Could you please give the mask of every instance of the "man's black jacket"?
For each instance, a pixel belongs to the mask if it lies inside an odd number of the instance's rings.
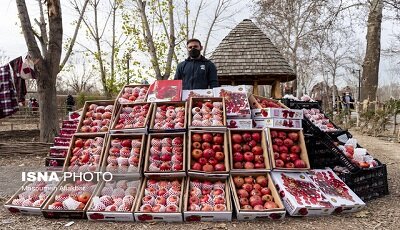
[[[219,86],[218,81],[217,75],[217,71],[215,65],[209,60],[202,56],[200,59],[192,59],[188,58],[184,61],[178,64],[174,79],[183,81],[183,90],[200,89],[205,89],[217,87]]]

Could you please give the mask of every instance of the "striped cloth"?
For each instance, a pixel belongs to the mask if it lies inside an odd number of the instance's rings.
[[[15,113],[18,109],[18,104],[16,94],[17,96],[16,91],[13,82],[9,65],[7,63],[7,65],[0,67],[0,118],[5,118],[3,117],[9,116]]]

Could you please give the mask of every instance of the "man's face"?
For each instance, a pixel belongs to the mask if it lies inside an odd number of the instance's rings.
[[[189,51],[194,48],[201,51],[202,49],[202,48],[198,42],[194,41],[193,41],[187,44],[187,46],[188,51]]]

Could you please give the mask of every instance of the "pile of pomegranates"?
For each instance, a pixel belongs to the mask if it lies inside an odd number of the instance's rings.
[[[269,129],[273,153],[275,167],[280,168],[307,168],[307,164],[301,157],[302,150],[300,144],[300,137],[299,132],[301,131],[294,130],[270,129]]]
[[[71,150],[72,155],[70,156],[69,163],[68,171],[73,172],[89,172],[87,171],[93,172],[97,170],[100,164],[102,149],[104,140],[103,137],[87,138],[77,137],[72,145],[72,152]]]
[[[98,196],[94,196],[92,200],[92,204],[88,211],[111,211],[130,212],[134,204],[134,201],[137,194],[137,190],[140,184],[140,181],[136,180],[137,181],[120,180],[118,181],[110,181],[106,182],[104,186],[99,193]]]
[[[86,133],[91,132],[106,132],[108,131],[111,124],[112,113],[113,111],[114,106],[113,105],[109,105],[105,106],[94,104],[90,104],[87,109],[86,114],[82,115],[84,116],[82,123],[78,132],[82,132]]]
[[[192,118],[191,123],[190,125],[198,127],[220,126],[224,126],[224,117],[223,102],[214,102],[208,101],[204,98],[205,102],[200,101],[192,102],[191,114]]]
[[[279,208],[280,207],[276,204],[270,188],[268,186],[268,177],[263,175],[253,176],[240,176],[238,175],[233,177],[233,181],[236,191],[237,197],[234,197],[239,200],[240,208],[242,210],[255,210],[262,211]]]
[[[51,204],[48,207],[48,209],[53,210],[83,210],[86,205],[90,199],[97,186],[94,182],[79,181],[75,181],[77,182],[69,183],[65,184],[58,189]]]
[[[122,94],[121,95],[118,99],[118,102],[122,104],[127,103],[132,103],[137,102],[135,103],[141,102],[145,102],[146,100],[147,93],[148,89],[148,86],[127,86],[122,90]]]
[[[143,196],[140,201],[141,203],[139,210],[139,212],[154,213],[169,213],[173,212],[174,213],[179,212],[179,208],[181,196],[181,191],[182,187],[181,180],[176,179],[174,180],[164,180],[148,179],[145,185],[146,186]]]
[[[183,103],[179,104],[174,104],[176,105],[168,104],[157,104],[155,116],[154,121],[153,129],[161,130],[170,129],[181,129],[185,128],[185,107]]]
[[[208,173],[216,171],[219,172],[228,171],[225,165],[224,142],[224,134],[216,132],[203,132],[205,133],[197,132],[191,132],[191,144],[190,149],[191,155],[190,164],[192,170],[208,172]]]
[[[152,172],[159,171],[180,171],[184,169],[183,165],[184,159],[183,155],[184,151],[184,134],[175,134],[173,135],[153,136],[149,139],[150,143],[149,156],[149,160],[148,158],[149,165],[147,170]]]
[[[189,190],[188,211],[227,211],[226,202],[225,183],[219,181],[213,182],[208,180],[204,180],[194,179],[189,182],[190,185]]]
[[[235,131],[231,130],[231,149],[233,165],[233,169],[265,169],[266,167],[264,156],[264,150],[261,145],[262,137],[262,130],[254,131]]]
[[[146,119],[149,115],[150,103],[143,103],[145,104],[123,105],[119,113],[116,118],[117,120],[114,129],[127,129],[140,128],[144,128],[146,125],[147,120]]]
[[[139,172],[139,167],[140,157],[142,145],[142,137],[135,137],[134,139],[123,137],[119,138],[117,137],[111,136],[110,147],[108,152],[106,156],[107,162],[106,171],[116,173]]]

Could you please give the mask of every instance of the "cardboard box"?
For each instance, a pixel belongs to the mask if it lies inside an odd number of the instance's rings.
[[[46,171],[62,171],[65,163],[65,158],[58,158],[46,157],[45,160]]]
[[[146,133],[150,122],[153,107],[151,103],[137,103],[135,104],[125,104],[120,106],[116,113],[115,118],[111,127],[110,133]],[[139,125],[131,125],[133,126],[129,128],[127,128],[117,129],[116,127],[119,123],[120,118],[121,119],[126,119],[127,124],[134,124],[133,122],[131,123],[127,121],[129,120],[134,121],[135,118],[131,117],[133,115],[127,114],[121,116],[122,110],[124,110],[126,107],[135,108],[135,106],[142,106],[146,105],[149,105],[149,109],[143,122],[143,124],[136,123],[134,123]],[[137,111],[133,112],[131,112],[131,114],[140,113]],[[137,121],[135,120],[135,122],[139,122]]]
[[[144,161],[144,174],[147,178],[148,177],[156,176],[160,178],[170,178],[171,176],[178,177],[182,177],[186,176],[186,144],[188,143],[186,137],[186,133],[171,133],[165,134],[157,133],[153,133],[148,136],[146,151],[146,153]],[[183,162],[182,160],[183,169],[178,171],[174,171],[170,170],[166,171],[153,171],[149,170],[150,162],[150,150],[152,146],[151,143],[153,138],[157,138],[161,139],[166,138],[170,138],[172,139],[176,137],[181,137],[183,140],[182,146],[183,150]],[[173,153],[172,156],[174,155]]]
[[[110,172],[115,176],[140,176],[142,173],[143,168],[141,167],[143,164],[143,159],[145,158],[146,142],[145,134],[133,133],[129,133],[131,134],[125,133],[127,134],[109,134],[109,135],[105,144],[104,148],[105,150],[102,159],[103,159],[101,164],[102,172]],[[116,172],[108,169],[107,167],[108,163],[108,159],[112,141],[113,140],[117,138],[120,139],[139,139],[141,140],[141,144],[139,156],[139,162],[138,166],[137,171],[130,171],[129,166],[128,166],[126,172],[119,164]],[[131,146],[131,151],[132,151],[132,147]],[[130,156],[132,156],[132,153],[131,154]]]
[[[80,120],[82,115],[82,111],[75,111],[71,112],[68,112],[68,119],[72,121],[76,121],[74,120],[78,121]]]
[[[251,110],[252,118],[255,119],[275,118],[288,119],[299,119],[299,120],[303,119],[303,111],[301,110],[292,109],[272,108],[264,108],[260,109],[253,109]]]
[[[183,215],[185,221],[209,221],[213,222],[222,221],[232,221],[232,211],[231,196],[229,183],[227,179],[222,180],[210,178],[206,180],[209,181],[214,182],[219,181],[225,183],[225,190],[224,188],[225,196],[224,194],[226,209],[225,211],[189,211],[189,203],[190,191],[192,187],[190,181],[193,179],[198,179],[200,182],[205,180],[197,177],[189,177],[187,181],[184,200],[184,208]]]
[[[80,118],[79,125],[78,125],[76,133],[82,134],[80,133],[89,134],[94,133],[105,134],[109,131],[112,125],[112,121],[113,121],[116,109],[115,102],[114,100],[96,100],[94,101],[86,101],[84,107],[83,106],[82,116],[80,116]],[[89,112],[89,107],[92,103],[93,104],[100,106],[107,106],[112,105],[113,107],[114,108],[110,111],[111,113],[112,114],[110,120],[109,118],[108,129],[106,130],[98,130],[95,132],[85,132],[81,130],[81,129],[83,125],[83,121],[86,119],[87,115],[88,110]],[[92,123],[89,127],[93,127]]]
[[[191,97],[213,97],[213,93],[212,89],[198,89],[196,90],[183,90],[182,93],[182,101],[189,101]]]
[[[294,216],[309,216],[330,215],[334,211],[334,207],[330,201],[325,197],[323,193],[313,182],[305,173],[297,173],[281,172],[275,171],[271,172],[271,176],[278,191],[285,207],[289,215]]]
[[[248,99],[250,104],[251,109],[255,109],[270,108],[268,107],[275,108],[284,108],[289,109],[285,105],[280,102],[280,101],[256,95],[249,95]],[[270,105],[266,104],[263,104],[262,101],[267,101],[265,102],[270,103]]]
[[[70,141],[71,139],[70,138],[60,137],[55,137],[54,140],[54,146],[61,147],[67,147],[70,145]]]
[[[268,141],[270,157],[272,165],[272,169],[275,170],[290,171],[295,172],[306,171],[310,169],[310,164],[306,147],[303,132],[301,129],[291,129],[271,128],[267,128],[265,129],[266,135],[267,141]],[[297,132],[299,136],[298,142],[297,142],[300,147],[301,151],[299,155],[300,159],[304,161],[306,165],[306,168],[289,168],[283,167],[281,168],[276,166],[276,162],[274,159],[274,152],[273,147],[274,141],[272,137],[271,136],[271,130],[277,131],[277,132],[281,131],[288,132]]]
[[[98,172],[101,168],[102,159],[104,154],[103,154],[105,149],[104,146],[107,142],[108,135],[104,135],[97,133],[93,133],[95,134],[75,134],[71,140],[71,143],[68,152],[67,156],[64,163],[63,170],[65,172],[70,171],[69,167],[70,165],[70,160],[74,157],[73,155],[73,151],[75,147],[75,142],[78,138],[82,138],[84,141],[88,139],[95,139],[96,137],[103,138],[103,140],[100,151],[98,161],[98,163],[95,168],[94,171]],[[89,162],[87,163],[90,163],[90,159]]]
[[[187,155],[188,175],[190,176],[194,176],[212,178],[226,178],[229,174],[230,169],[229,162],[228,137],[225,131],[217,131],[195,130],[189,130],[188,137],[188,151]],[[192,155],[191,155],[193,148],[192,143],[193,143],[192,139],[192,135],[197,133],[197,134],[201,134],[201,135],[205,133],[217,134],[218,133],[222,135],[223,135],[224,141],[223,148],[223,152],[225,156],[224,161],[226,171],[217,171],[207,172],[200,170],[202,171],[192,169]]]
[[[219,87],[213,88],[213,92],[215,97],[224,97],[225,101],[226,111],[226,116],[229,118],[235,118],[250,119],[251,117],[250,106],[248,101],[248,97],[246,91],[245,86],[227,86],[223,87]]]
[[[225,102],[224,98],[219,97],[207,98],[199,98],[191,97],[187,113],[188,115],[188,128],[191,129],[202,129],[213,130],[224,131],[227,129],[226,124],[226,113]],[[207,126],[193,124],[193,117],[194,115],[192,111],[196,107],[202,109],[197,105],[201,103],[206,103],[208,102],[212,102],[210,103],[218,102],[222,103],[222,124],[213,126],[214,125],[205,125]]]
[[[158,132],[156,133],[165,132],[183,132],[187,130],[187,103],[185,102],[156,102],[158,103],[153,103],[153,106],[151,120],[149,130],[151,132]],[[155,121],[156,119],[163,120],[165,123],[168,118],[167,116],[159,118],[157,118],[157,109],[161,106],[167,106],[182,107],[184,108],[183,121],[183,127],[181,128],[175,128],[175,127],[171,129],[162,127],[155,127]],[[173,115],[169,118],[173,119],[173,124],[177,124],[175,120],[177,117]]]
[[[233,128],[244,129],[252,129],[253,127],[253,120],[251,119],[227,119],[227,127],[233,129]]]
[[[229,155],[231,168],[230,172],[233,173],[251,173],[264,172],[264,173],[271,170],[269,153],[268,152],[268,147],[264,130],[260,129],[253,129],[249,130],[243,129],[230,129],[228,130],[229,150]],[[244,169],[235,169],[234,167],[233,154],[234,154],[233,147],[234,143],[232,141],[232,135],[235,134],[239,134],[241,135],[246,132],[247,132],[251,134],[254,133],[260,133],[261,137],[261,142],[256,144],[261,144],[261,146],[263,150],[263,154],[265,167],[264,168]],[[243,155],[246,151],[240,151]],[[243,145],[244,141],[240,144]],[[241,162],[245,162],[244,160]]]
[[[68,129],[74,129],[74,132],[76,132],[76,129],[78,125],[79,120],[63,120],[62,123],[62,127],[60,128],[65,129],[63,128]]]
[[[63,210],[49,209],[49,205],[53,204],[55,201],[55,196],[59,194],[63,191],[67,192],[76,191],[82,185],[77,185],[70,179],[64,180],[64,179],[58,184],[57,188],[52,194],[44,205],[41,210],[44,217],[47,218],[52,218],[81,219],[85,219],[86,217],[86,211],[88,208],[90,203],[93,196],[96,192],[99,185],[97,181],[93,181],[92,194],[82,210]],[[65,185],[67,185],[68,184],[74,184],[73,188],[71,188],[67,189]]]
[[[34,182],[27,181],[21,186],[15,194],[11,196],[11,197],[4,205],[5,208],[12,213],[19,213],[29,215],[42,215],[41,209],[54,191],[58,182],[53,182],[45,183],[47,184],[43,187],[31,186]],[[33,187],[35,190],[39,190],[40,188],[40,192],[44,192],[48,193],[48,196],[40,206],[34,207],[30,207],[12,204],[13,200],[19,198],[19,195],[25,192],[33,191]]]
[[[182,80],[156,80],[152,85],[151,83],[148,94],[147,102],[156,102],[177,101],[182,101]]]
[[[269,173],[246,173],[248,172],[239,174],[233,173],[229,176],[233,200],[236,212],[236,216],[238,220],[245,220],[266,219],[271,219],[273,220],[282,219],[285,217],[286,211],[284,206],[275,187],[271,177]],[[239,201],[239,197],[237,193],[233,178],[236,176],[241,176],[245,177],[247,176],[251,176],[255,177],[260,175],[267,176],[268,180],[268,187],[271,191],[271,194],[274,199],[274,201],[278,206],[278,208],[266,210],[245,210],[241,208]]]
[[[335,213],[345,213],[356,212],[364,208],[365,204],[329,167],[325,169],[318,169],[310,170],[308,174],[309,178],[320,188],[327,199],[329,199],[335,208]]]
[[[86,213],[87,217],[89,220],[100,221],[120,221],[133,222],[134,220],[134,216],[133,212],[135,207],[138,200],[136,197],[140,195],[139,194],[141,183],[140,178],[130,177],[125,177],[117,180],[114,176],[113,181],[115,182],[119,181],[120,180],[127,180],[131,182],[137,181],[138,183],[137,192],[134,202],[130,211],[129,212],[115,211],[94,211],[93,208],[93,198],[96,197],[101,197],[101,192],[104,187],[106,183],[107,182],[102,182],[98,187],[98,188],[91,201],[88,207],[88,209]]]
[[[133,84],[131,85],[126,85],[122,88],[117,97],[116,102],[120,103],[118,104],[122,104],[141,103],[146,102],[148,93],[148,88],[149,90],[150,85],[142,84]],[[130,96],[134,96],[133,93],[133,89],[137,87],[144,91],[142,93],[139,91],[139,96],[135,98],[129,98]],[[141,94],[143,95],[140,96],[140,93]],[[143,94],[144,92],[144,96]]]
[[[55,158],[63,158],[63,159],[67,156],[68,152],[69,146],[52,146],[54,147],[50,147],[49,156]]]
[[[185,178],[176,178],[176,179],[180,180],[181,189],[180,193],[179,200],[178,212],[169,212],[171,213],[163,212],[165,213],[157,212],[159,213],[151,212],[144,212],[140,211],[140,207],[142,206],[142,199],[144,196],[147,185],[148,178],[145,178],[141,187],[140,195],[137,198],[136,206],[134,212],[135,220],[139,222],[182,222],[183,220],[182,214],[183,206],[185,181]],[[160,181],[160,178],[157,177],[153,178],[157,181]],[[174,178],[171,177],[170,179],[167,179],[167,181],[172,181]]]
[[[259,120],[254,120],[255,126],[255,128],[260,128],[264,129],[265,128],[281,128],[292,129],[290,128],[297,129],[302,129],[302,120],[287,119],[271,118],[265,118],[267,119]]]

